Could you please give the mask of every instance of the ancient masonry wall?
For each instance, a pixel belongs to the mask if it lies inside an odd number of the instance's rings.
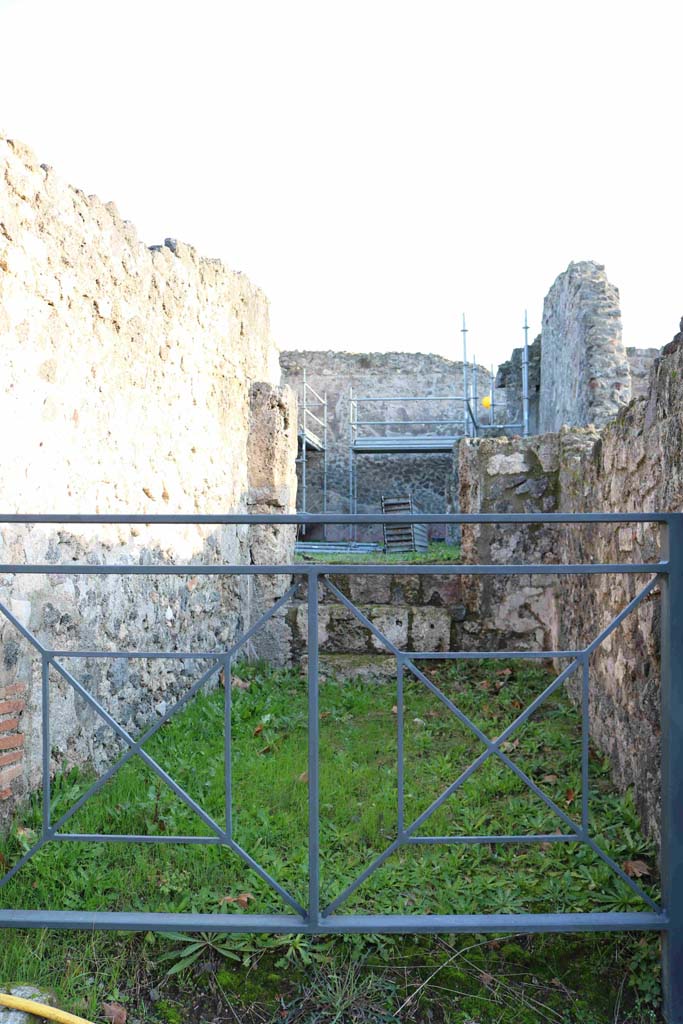
[[[462,442],[460,456],[461,505],[467,512],[548,511],[589,512],[683,511],[683,321],[680,332],[654,365],[647,395],[637,398],[603,429],[566,430],[539,438]],[[659,835],[659,600],[656,592],[639,606],[598,650],[591,661],[591,716],[593,739],[610,756],[615,778],[622,788],[633,786],[638,809],[648,833]],[[486,560],[588,562],[657,560],[659,549],[658,528],[641,524],[630,526],[483,527],[463,530],[463,558],[468,561]],[[560,585],[539,576],[534,616],[547,649],[577,649],[592,640],[643,586],[648,577],[622,576],[565,577]],[[479,601],[485,612],[502,599],[490,580],[471,585],[466,601]],[[497,623],[499,647],[527,639],[514,618],[506,616]],[[502,598],[511,600],[519,583],[503,583]],[[526,483],[535,482],[536,496]]]
[[[69,186],[20,143],[0,137],[0,424],[4,438],[0,487],[0,510],[27,513],[206,513],[291,510],[295,499],[296,405],[290,389],[279,387],[278,353],[270,332],[267,300],[245,277],[173,240],[149,250],[114,207]],[[227,645],[285,585],[219,577],[75,576],[62,569],[57,575],[0,575],[0,599],[4,607],[48,648],[116,650],[209,650]],[[1,562],[237,562],[290,560],[294,533],[236,528],[3,527],[0,531]],[[2,615],[0,675],[0,800],[7,801],[37,781],[40,758],[40,659],[12,622]],[[133,735],[160,715],[207,665],[201,662],[63,659],[66,666]],[[88,761],[100,766],[121,747],[113,732],[54,669],[50,671],[52,766]],[[279,621],[253,642],[270,656],[277,656]]]
[[[583,426],[591,424],[602,427],[632,398],[628,358],[623,345],[618,291],[608,280],[603,266],[587,261],[570,264],[566,271],[559,275],[544,301],[541,350],[540,432],[558,430],[562,425]]]
[[[347,512],[349,489],[349,397],[351,387],[356,396],[419,396],[463,394],[463,364],[432,354],[393,352],[364,354],[324,351],[284,351],[280,357],[283,380],[301,394],[303,370],[307,370],[307,382],[321,395],[328,392],[328,512]],[[425,512],[443,512],[446,507],[446,488],[451,486],[451,455],[413,455],[357,456],[356,461],[358,476],[358,512],[379,512],[382,494],[397,496],[412,493],[416,508]],[[358,418],[404,422],[421,419],[446,419],[461,415],[461,407],[452,402],[398,402],[365,404],[360,409]],[[322,511],[322,460],[314,454],[309,456],[307,474],[310,511]],[[490,379],[488,372],[479,371],[478,392],[481,397],[489,391]],[[451,434],[451,426],[422,428],[422,432]],[[420,433],[421,427],[413,427],[405,432]],[[496,401],[503,401],[505,395],[498,391]],[[395,433],[404,433],[403,427],[392,428]],[[385,428],[376,428],[378,434],[386,433]],[[435,528],[434,535],[440,535],[439,528]]]

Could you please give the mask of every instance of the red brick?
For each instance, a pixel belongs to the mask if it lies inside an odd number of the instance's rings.
[[[6,719],[0,722],[0,733],[4,733],[16,730],[19,724],[19,719],[15,717],[16,718]]]
[[[0,701],[0,715],[20,713],[24,710],[26,705],[24,700],[8,700],[6,701]]]
[[[24,743],[24,735],[20,733],[15,733],[11,735],[0,736],[0,750],[4,750],[23,747]]]
[[[22,769],[21,765],[16,765],[6,768],[0,772],[0,788],[5,787],[15,778],[22,774]]]
[[[12,750],[7,753],[0,755],[0,766],[22,762],[23,757],[23,750]]]

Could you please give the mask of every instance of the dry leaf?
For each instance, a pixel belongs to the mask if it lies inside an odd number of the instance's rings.
[[[270,745],[265,746],[265,747],[258,751],[258,754],[261,755],[271,752],[272,748],[272,746]]]
[[[329,711],[325,711],[320,713],[320,719],[325,719],[331,716],[331,712]]]
[[[512,668],[505,668],[496,672],[499,677],[503,677],[505,679],[509,678],[510,675],[512,675]]]
[[[627,860],[622,864],[623,869],[628,876],[632,878],[639,878],[645,876],[650,876],[651,870],[648,864],[642,860]]]
[[[397,705],[394,705],[391,710],[393,715],[398,715],[398,709]]]
[[[480,972],[479,979],[482,984],[487,987],[492,987],[495,981],[494,976],[487,972]]]
[[[483,690],[489,690],[491,685],[489,680],[487,679],[483,679],[479,684],[479,688]]]
[[[198,579],[195,577],[188,580],[187,585],[187,589],[191,592],[197,587],[198,583]]]
[[[261,723],[254,729],[253,734],[254,738],[255,737],[259,735],[263,732],[263,727],[264,729],[263,723]]]
[[[249,689],[251,684],[249,681],[244,680],[237,676],[232,676],[231,683],[232,688],[234,688],[245,691]]]
[[[298,778],[298,781],[302,783],[308,783],[308,771],[303,771]]]
[[[102,1003],[102,1013],[106,1020],[112,1024],[126,1024],[127,1016],[127,1012],[124,1007],[117,1003]]]
[[[220,901],[220,904],[229,903],[235,903],[243,909],[247,909],[249,902],[255,900],[255,897],[250,893],[240,893],[237,897],[227,896],[223,897]]]
[[[576,795],[574,790],[569,787],[566,791],[565,796],[566,803],[569,807],[574,801]]]
[[[552,784],[556,783],[558,780],[558,776],[554,774],[549,774],[542,777],[542,781]]]

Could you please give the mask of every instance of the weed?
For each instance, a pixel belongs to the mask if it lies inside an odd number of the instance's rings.
[[[520,1024],[625,1021],[644,1024],[655,1018],[659,996],[657,938],[622,936],[523,936],[477,940],[353,935],[313,939],[302,936],[130,935],[5,932],[0,948],[0,981],[53,986],[63,1006],[95,1017],[104,998],[123,1002],[135,1021],[160,1019],[148,990],[162,986],[184,1007],[187,991],[206,991],[214,1009],[235,997],[262,1024],[276,1015],[294,1021],[383,1021],[391,1014],[461,1024]],[[491,757],[455,792],[436,806],[435,801],[483,749],[481,743],[418,678],[406,678],[404,690],[405,823],[423,820],[414,836],[544,834],[543,844],[409,845],[398,847],[341,905],[342,912],[404,914],[613,910],[641,909],[639,897],[586,846],[553,839],[567,825],[498,758]],[[73,909],[269,913],[289,912],[274,890],[233,853],[212,845],[70,843],[47,844],[4,889],[5,906]],[[236,841],[300,902],[307,902],[307,683],[297,671],[274,671],[261,664],[235,667],[242,686],[232,689],[233,824]],[[320,687],[321,899],[334,901],[395,838],[397,810],[397,720],[394,687],[330,681]],[[209,835],[204,822],[134,757],[72,817],[68,828],[81,832]],[[149,741],[147,749],[209,815],[224,821],[223,691],[202,694]],[[487,662],[429,662],[419,666],[439,690],[489,736],[499,735],[553,678],[542,664]],[[506,753],[571,818],[581,813],[580,717],[562,690],[549,697],[509,739]],[[616,862],[641,861],[649,873],[639,880],[654,899],[657,895],[654,849],[642,838],[632,798],[613,793],[606,758],[592,754],[590,818],[594,838]],[[39,834],[42,808],[34,796],[3,842],[1,854],[10,865]],[[94,780],[91,774],[73,768],[54,779],[52,815],[64,814]]]

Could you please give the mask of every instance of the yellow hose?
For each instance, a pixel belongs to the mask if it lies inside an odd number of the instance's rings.
[[[93,1024],[83,1018],[50,1006],[32,1001],[24,998],[0,993],[0,1005],[15,1009],[62,1024]]]

